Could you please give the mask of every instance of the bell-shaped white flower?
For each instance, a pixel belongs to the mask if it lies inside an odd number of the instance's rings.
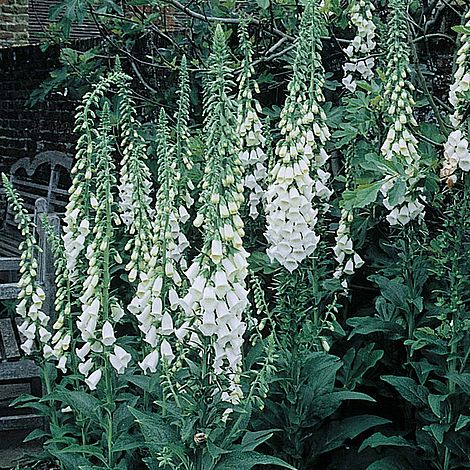
[[[149,372],[151,373],[155,373],[158,365],[159,359],[159,351],[157,350],[153,350],[145,356],[143,360],[139,363],[139,365],[144,372],[145,373]]]
[[[114,329],[112,325],[109,321],[107,321],[103,324],[102,331],[102,341],[103,345],[108,346],[112,346],[115,342],[116,340],[114,332]]]
[[[160,349],[161,356],[168,364],[170,363],[174,360],[175,356],[172,350],[172,348],[169,342],[165,339],[161,342]]]
[[[85,382],[92,391],[96,389],[99,382],[100,382],[102,376],[102,372],[99,368],[85,379]]]
[[[123,374],[129,363],[131,359],[131,355],[123,348],[115,344],[113,354],[110,354],[109,359],[111,364],[118,374]]]

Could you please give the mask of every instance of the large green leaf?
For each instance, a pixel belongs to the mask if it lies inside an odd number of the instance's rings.
[[[215,467],[214,470],[251,470],[256,465],[272,465],[293,470],[297,470],[296,469],[282,460],[276,457],[261,454],[261,453],[253,451],[246,452],[233,452],[223,457]]]
[[[348,439],[353,439],[363,432],[371,428],[385,424],[390,423],[390,420],[371,415],[362,415],[358,416],[354,416],[338,421],[334,421],[329,424],[326,429],[321,429],[319,439],[315,441],[314,446],[317,450],[317,454],[331,451],[341,446]]]
[[[418,384],[412,379],[408,377],[403,377],[387,375],[380,378],[395,387],[402,397],[416,407],[421,408],[428,406],[428,401],[427,399],[429,392],[426,387]]]
[[[374,350],[375,343],[371,343],[366,346],[356,351],[356,348],[350,348],[344,356],[343,359],[343,365],[338,374],[338,378],[345,387],[349,389],[354,389],[357,384],[362,382],[363,377],[367,372],[368,370],[372,369],[383,356],[384,352],[383,350]]]
[[[376,282],[380,289],[382,296],[393,304],[397,307],[404,309],[407,307],[408,289],[405,285],[395,280],[391,280],[383,276],[378,275],[374,275],[369,277],[370,280]]]
[[[333,390],[337,372],[341,367],[341,362],[339,358],[333,355],[322,352],[316,352],[310,354],[304,361],[302,372],[312,391],[315,396],[322,395]]]
[[[393,321],[386,321],[376,317],[354,317],[347,320],[347,324],[354,328],[353,329],[349,337],[350,338],[356,335],[366,335],[376,333],[386,333],[388,339],[394,340],[401,339],[405,336],[406,332],[405,329]]]
[[[154,452],[159,452],[164,447],[178,440],[178,438],[175,432],[158,414],[143,412],[129,406],[129,410],[135,418],[141,429],[145,441],[149,447]]]
[[[63,453],[58,450],[54,449],[49,449],[49,452],[53,455],[60,461],[61,465],[64,470],[75,470],[91,466],[91,463],[84,457],[78,453]]]
[[[256,449],[260,445],[264,442],[268,440],[272,436],[274,432],[281,430],[279,429],[267,429],[269,430],[255,431],[256,432],[248,431],[243,436],[240,446],[240,450],[247,451],[251,451]]]
[[[87,393],[80,391],[68,391],[62,390],[57,393],[57,395],[62,402],[84,415],[95,421],[101,422],[101,410],[102,404],[99,399]]]
[[[369,184],[359,185],[356,189],[352,190],[347,190],[343,192],[343,205],[346,210],[350,211],[356,208],[363,208],[376,201],[380,189],[383,184],[383,180]]]
[[[401,436],[386,436],[379,432],[377,432],[368,438],[364,440],[359,449],[359,453],[363,450],[368,447],[373,448],[384,446],[413,447],[406,439]]]

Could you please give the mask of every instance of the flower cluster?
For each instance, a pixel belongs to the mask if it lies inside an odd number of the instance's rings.
[[[470,171],[470,152],[468,146],[468,141],[464,136],[461,130],[457,129],[449,134],[448,140],[444,143],[444,164],[441,170],[441,176],[447,178],[447,183],[449,186],[453,185],[457,181],[457,177],[454,173],[459,168],[463,171],[467,172]]]
[[[450,133],[448,139],[444,144],[444,159],[443,166],[441,170],[441,177],[445,178],[448,186],[452,186],[457,181],[456,170],[460,168],[461,170],[466,172],[470,171],[470,154],[465,129],[463,125],[465,104],[469,102],[470,88],[470,35],[465,33],[460,36],[461,45],[457,52],[456,62],[457,69],[454,75],[454,82],[451,86],[449,96],[449,100],[454,109],[454,114],[450,117],[452,125],[457,129]],[[465,27],[470,28],[470,9],[465,16],[466,20]]]
[[[18,328],[23,340],[21,348],[28,356],[35,350],[36,341],[45,346],[52,336],[48,330],[49,317],[42,309],[45,298],[45,293],[38,281],[38,268],[37,255],[40,250],[35,237],[35,225],[31,223],[30,218],[25,208],[22,200],[15,190],[5,174],[2,174],[3,183],[9,203],[15,212],[19,230],[24,239],[18,247],[21,252],[20,271],[21,276],[17,284],[20,289],[18,296],[19,301],[16,307],[16,313],[24,320]]]
[[[132,357],[123,348],[117,345],[114,330],[114,325],[124,314],[116,300],[110,296],[110,274],[114,225],[117,221],[113,215],[115,211],[113,197],[111,189],[116,183],[116,179],[113,173],[111,127],[109,119],[109,107],[106,101],[101,113],[101,124],[98,130],[98,134],[93,144],[93,150],[96,157],[96,183],[95,194],[89,197],[101,201],[100,205],[91,203],[95,213],[92,232],[93,238],[87,248],[85,255],[88,265],[87,274],[81,290],[82,294],[79,299],[82,312],[77,320],[77,326],[85,344],[75,352],[82,362],[78,365],[79,372],[85,376],[85,381],[91,390],[95,389],[102,376],[102,369],[98,367],[94,356],[89,357],[90,351],[101,354],[105,352],[105,356],[118,373],[123,373]]]
[[[136,117],[135,105],[128,92],[130,77],[120,73],[118,88],[120,121],[122,141],[121,145],[123,149],[120,174],[119,194],[120,198],[120,216],[127,229],[130,238],[125,247],[126,251],[130,252],[130,259],[125,268],[129,273],[129,282],[134,282],[149,260],[152,243],[152,229],[151,222],[153,217],[151,193],[152,185],[150,171],[146,163],[147,157],[147,150],[146,143],[141,134],[140,124]]]
[[[271,171],[271,182],[266,193],[266,211],[267,227],[266,236],[269,246],[267,253],[271,260],[276,260],[290,271],[295,270],[301,261],[313,253],[320,238],[315,232],[320,204],[328,200],[333,192],[327,187],[330,174],[322,168],[329,157],[325,151],[324,146],[330,135],[326,122],[326,116],[320,105],[324,100],[322,89],[324,81],[324,72],[320,61],[322,20],[316,0],[309,0],[306,5],[301,22],[299,37],[296,46],[296,55],[293,67],[293,76],[288,86],[288,93],[279,124],[282,137],[276,148],[277,162]]]
[[[57,366],[63,373],[67,372],[69,355],[71,345],[73,328],[72,327],[72,318],[71,301],[70,284],[67,267],[67,262],[60,238],[53,225],[52,226],[46,218],[43,222],[47,235],[48,240],[51,245],[54,257],[55,271],[55,283],[56,289],[54,307],[57,317],[55,322],[52,327],[55,332],[52,337],[50,344],[44,345],[44,356],[46,359],[53,358],[57,361]]]
[[[71,279],[76,279],[83,266],[80,265],[80,255],[86,246],[86,241],[90,233],[90,202],[98,204],[97,200],[90,197],[90,193],[95,169],[95,161],[93,141],[96,137],[95,117],[94,110],[97,106],[115,78],[113,73],[98,82],[91,91],[85,94],[81,104],[77,108],[77,112],[75,116],[75,126],[74,130],[79,136],[76,146],[76,162],[71,172],[72,176],[72,183],[69,191],[70,195],[64,218],[63,240],[67,266]]]
[[[386,107],[385,120],[388,126],[387,136],[381,148],[381,152],[384,158],[392,163],[396,170],[390,170],[381,189],[384,205],[389,212],[387,219],[390,225],[405,225],[415,219],[422,220],[424,216],[424,204],[425,198],[422,194],[423,188],[419,186],[423,176],[417,144],[419,143],[413,133],[413,128],[418,125],[413,115],[414,100],[411,94],[415,87],[407,78],[410,72],[409,67],[409,50],[407,44],[407,31],[406,2],[402,0],[392,0],[391,5],[392,15],[390,29],[391,33],[387,44],[388,48],[384,96],[384,103]]]
[[[189,343],[206,344],[208,340],[212,351],[214,373],[220,376],[224,374],[229,380],[228,388],[222,391],[223,400],[238,404],[242,394],[238,379],[241,365],[243,337],[246,327],[242,315],[248,304],[248,293],[245,283],[248,253],[243,248],[242,239],[244,232],[239,212],[243,199],[242,164],[239,158],[239,141],[234,102],[230,95],[229,81],[231,73],[228,63],[228,53],[222,28],[218,25],[215,31],[205,98],[206,163],[200,199],[201,206],[194,224],[204,228],[204,242],[200,254],[185,273],[190,282],[190,287],[181,304],[191,318],[192,328],[199,334],[193,334]]]
[[[353,215],[352,212],[342,208],[341,213],[341,217],[335,239],[335,245],[333,249],[338,265],[333,276],[339,280],[343,275],[353,275],[356,269],[360,268],[364,263],[360,255],[355,252],[351,235],[350,225],[353,219]],[[346,280],[342,280],[342,285],[345,289],[347,286]]]
[[[182,212],[176,205],[178,190],[176,175],[178,170],[174,149],[169,142],[168,129],[165,112],[161,110],[158,128],[158,138],[156,152],[159,165],[159,187],[156,198],[156,210],[154,222],[152,227],[153,233],[151,252],[144,271],[142,271],[136,293],[128,307],[129,311],[136,316],[145,341],[150,346],[139,366],[145,371],[155,372],[161,355],[169,363],[173,360],[174,354],[170,343],[166,337],[176,334],[173,317],[179,305],[179,297],[177,289],[181,287],[182,280],[179,273],[180,265],[184,250],[190,245],[180,227],[180,223],[184,224],[189,216],[186,211]]]
[[[262,124],[258,113],[262,113],[259,102],[253,96],[253,92],[259,93],[259,86],[253,78],[254,70],[252,63],[253,52],[248,34],[246,22],[240,22],[239,38],[241,49],[244,54],[242,65],[242,70],[239,76],[238,115],[238,130],[241,141],[241,149],[240,158],[246,169],[246,174],[244,178],[244,185],[249,191],[249,214],[254,219],[259,215],[258,207],[264,196],[263,183],[267,176],[267,170],[265,164],[267,158],[264,148],[266,140],[263,134]]]
[[[352,4],[350,11],[350,22],[357,30],[356,35],[349,46],[344,51],[350,60],[343,65],[345,76],[342,80],[343,85],[350,91],[354,92],[357,85],[353,74],[355,73],[365,80],[370,80],[373,76],[373,69],[375,65],[375,59],[369,56],[376,47],[375,35],[376,26],[373,21],[372,13],[375,9],[374,5],[368,0],[360,0]]]

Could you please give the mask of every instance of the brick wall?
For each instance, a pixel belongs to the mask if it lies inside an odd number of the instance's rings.
[[[28,43],[28,0],[0,0],[0,48],[12,45],[20,45]]]
[[[31,108],[26,103],[32,91],[37,88],[48,75],[49,71],[54,69],[58,63],[58,51],[50,48],[43,54],[38,46],[26,46],[7,49],[0,49],[0,171],[8,171],[9,166],[17,159],[27,156],[33,156],[42,151],[49,150],[55,150],[72,153],[75,140],[72,130],[75,103],[57,95]]]

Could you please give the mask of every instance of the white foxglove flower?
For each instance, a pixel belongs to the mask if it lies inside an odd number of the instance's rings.
[[[95,119],[97,115],[94,108],[115,80],[119,72],[110,74],[95,84],[92,90],[83,96],[82,103],[76,110],[74,131],[79,135],[76,147],[75,164],[71,172],[72,176],[72,183],[69,190],[70,194],[64,217],[63,239],[66,264],[71,280],[76,280],[83,266],[81,261],[84,257],[80,255],[88,245],[91,233],[90,224],[92,213],[99,205],[96,197],[92,192],[97,169],[94,136],[92,129],[96,129]]]
[[[153,351],[146,355],[143,360],[138,364],[145,373],[148,371],[152,373],[155,373],[158,365],[159,359],[159,351],[157,350],[153,350]]]
[[[143,340],[150,346],[151,350],[139,364],[144,371],[154,373],[157,367],[163,341],[165,341],[164,350],[161,354],[168,362],[171,354],[167,354],[170,337],[175,334],[174,316],[177,316],[180,302],[178,292],[182,281],[179,273],[181,268],[186,268],[184,253],[189,244],[181,229],[181,224],[188,220],[189,215],[185,207],[178,205],[178,167],[175,160],[175,148],[169,144],[169,139],[166,116],[162,109],[159,120],[158,131],[157,159],[160,164],[159,174],[160,184],[156,198],[156,208],[152,231],[152,247],[148,258],[140,275],[136,293],[128,307],[129,311],[135,315],[139,323],[139,328],[143,335]]]
[[[124,349],[117,345],[114,348],[114,352],[109,357],[110,362],[118,374],[123,374],[125,371],[131,359],[131,355]]]
[[[151,174],[147,164],[147,146],[145,140],[142,136],[142,127],[136,115],[135,104],[128,91],[131,79],[122,73],[118,85],[120,121],[122,140],[121,145],[123,149],[121,163],[119,188],[119,198],[120,216],[130,236],[125,248],[130,254],[130,260],[125,267],[128,272],[130,282],[134,282],[144,268],[149,258],[152,245],[152,223],[153,215],[151,194],[152,190]]]
[[[102,375],[102,370],[98,369],[88,376],[85,380],[85,382],[92,391],[96,389],[99,382],[100,382]]]
[[[341,279],[343,275],[353,275],[357,269],[363,266],[364,262],[360,256],[355,251],[353,247],[353,241],[351,237],[350,226],[353,219],[353,213],[342,208],[340,221],[336,232],[335,243],[333,250],[337,266],[334,275],[335,279]]]
[[[326,116],[320,105],[324,100],[322,89],[324,74],[320,58],[321,44],[320,35],[322,20],[315,0],[306,3],[296,47],[296,57],[293,67],[293,76],[288,88],[289,93],[281,114],[280,127],[282,137],[276,148],[277,162],[270,174],[271,182],[266,193],[266,215],[267,225],[266,236],[269,246],[267,253],[271,260],[276,260],[290,271],[295,270],[303,260],[314,252],[320,239],[315,231],[319,212],[333,192],[326,186],[330,174],[321,168],[329,158],[325,151],[324,147],[330,135],[326,122]]]
[[[376,46],[376,27],[373,21],[373,12],[375,9],[374,5],[369,0],[360,0],[353,3],[349,10],[349,18],[351,25],[356,29],[356,35],[349,45],[344,51],[349,60],[343,66],[343,70],[345,74],[342,82],[348,91],[354,93],[357,85],[354,77],[369,81],[374,77],[375,58],[370,57]]]
[[[414,220],[422,221],[424,217],[424,206],[423,185],[424,173],[418,149],[418,142],[413,133],[417,123],[413,115],[413,108],[415,104],[412,94],[414,87],[407,78],[410,72],[409,65],[409,49],[406,41],[408,24],[408,20],[406,16],[406,2],[402,0],[394,0],[391,4],[391,22],[388,44],[387,63],[383,97],[386,108],[385,122],[388,128],[387,135],[381,148],[381,152],[385,160],[391,161],[397,169],[390,172],[381,188],[383,203],[389,212],[387,219],[390,225],[405,225]],[[405,184],[405,189],[393,201],[388,197],[393,186]],[[410,213],[410,204],[412,209]]]
[[[451,117],[451,123],[456,130],[450,133],[447,140],[444,144],[444,157],[443,166],[440,173],[442,178],[445,178],[448,186],[453,186],[457,180],[456,171],[459,169],[464,172],[470,172],[470,157],[468,139],[466,134],[467,128],[465,124],[464,115],[465,109],[469,102],[468,95],[470,88],[470,35],[465,33],[460,36],[460,42],[461,46],[457,52],[456,61],[457,68],[454,77],[454,81],[450,88],[449,99],[454,111]],[[465,27],[470,28],[470,9],[465,16]]]
[[[18,329],[23,336],[20,347],[26,355],[30,355],[39,346],[45,348],[52,335],[48,332],[49,317],[41,310],[46,297],[45,292],[37,281],[38,263],[36,257],[40,250],[35,237],[35,227],[31,223],[27,212],[24,208],[22,199],[15,190],[5,174],[2,174],[3,183],[10,206],[14,208],[19,229],[24,239],[19,246],[21,252],[20,269],[21,276],[18,282],[19,291],[16,312],[24,321]],[[48,355],[49,347],[42,351]]]
[[[116,312],[117,302],[110,294],[110,281],[111,259],[110,254],[114,250],[112,232],[115,228],[114,224],[118,223],[114,214],[116,209],[111,188],[114,178],[114,167],[112,158],[111,135],[111,128],[109,112],[109,105],[105,103],[101,115],[101,123],[96,139],[93,143],[96,157],[96,187],[92,188],[94,197],[102,203],[96,205],[92,226],[92,233],[93,237],[86,248],[85,259],[87,263],[86,276],[81,289],[82,294],[79,298],[82,312],[77,319],[77,326],[84,344],[79,350],[79,357],[83,362],[79,366],[79,371],[87,377],[85,381],[93,391],[101,377],[100,367],[103,359],[114,362],[115,367],[120,360],[119,374],[126,365],[131,356],[125,356],[121,347],[116,346],[115,327],[115,321],[112,317],[120,317],[120,312]],[[84,361],[91,353],[95,353],[99,356],[93,355]],[[114,346],[114,354],[109,349]],[[98,369],[92,372],[93,367]]]
[[[109,321],[107,321],[103,324],[102,331],[101,340],[104,346],[112,346],[115,342],[116,340],[113,327]]]
[[[240,159],[245,168],[244,186],[249,190],[249,215],[254,219],[259,215],[258,207],[264,197],[264,183],[267,176],[267,170],[265,164],[267,157],[264,149],[266,139],[263,134],[263,126],[259,117],[262,110],[258,101],[253,95],[260,92],[257,82],[253,79],[254,69],[252,64],[253,54],[251,43],[248,34],[246,22],[241,22],[239,28],[239,40],[241,49],[244,54],[242,65],[242,70],[238,78],[239,82],[238,107],[237,115],[238,127],[238,132],[241,140]]]
[[[165,360],[168,364],[172,362],[175,357],[174,352],[173,354],[172,348],[169,342],[165,339],[161,342],[160,348],[161,356],[161,358]]]
[[[203,228],[204,242],[200,254],[186,272],[190,285],[188,292],[180,301],[189,318],[175,333],[185,342],[191,326],[193,331],[187,344],[199,350],[210,340],[213,372],[220,377],[217,382],[232,387],[240,373],[243,339],[246,326],[243,320],[243,314],[248,304],[248,292],[245,287],[245,279],[247,275],[247,254],[243,247],[242,240],[244,234],[243,225],[239,212],[243,199],[242,166],[237,130],[238,126],[235,115],[236,105],[230,96],[227,48],[223,31],[218,24],[215,33],[212,52],[209,59],[210,69],[205,96],[206,165],[200,198],[201,205],[196,223]]]

